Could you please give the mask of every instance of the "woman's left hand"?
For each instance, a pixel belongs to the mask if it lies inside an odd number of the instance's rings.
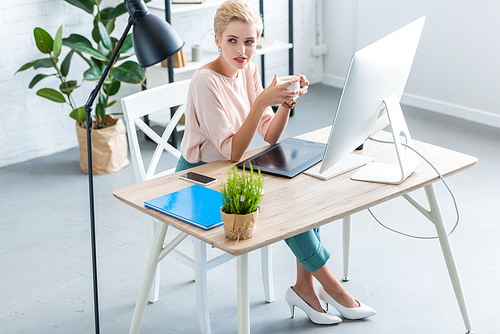
[[[301,78],[300,82],[300,85],[299,96],[304,95],[307,93],[309,85],[309,81],[307,80],[305,75],[297,74],[296,75]]]

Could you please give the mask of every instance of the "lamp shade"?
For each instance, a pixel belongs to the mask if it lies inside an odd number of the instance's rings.
[[[135,54],[141,67],[148,67],[160,62],[170,57],[182,49],[185,44],[175,30],[165,21],[154,15],[147,13],[138,20],[134,25],[132,36]]]

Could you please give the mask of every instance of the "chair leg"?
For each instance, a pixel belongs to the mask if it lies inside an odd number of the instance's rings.
[[[157,265],[156,269],[152,284],[152,287],[149,294],[148,299],[149,303],[154,303],[158,301],[159,297],[160,278],[161,272],[161,262]],[[158,223],[159,222],[153,219],[153,221],[148,221],[147,228],[148,244],[150,248],[153,243],[154,237]]]
[[[201,333],[207,334],[211,333],[207,288],[207,248],[206,243],[194,238],[194,252],[196,295],[198,310],[198,315]]]
[[[271,245],[261,248],[261,255],[262,275],[264,287],[265,300],[269,303],[274,302],[274,286],[273,282],[272,259],[272,246]]]
[[[349,281],[348,271],[349,271],[350,250],[351,232],[351,215],[350,215],[343,218],[343,272],[343,276],[342,281],[346,282]]]

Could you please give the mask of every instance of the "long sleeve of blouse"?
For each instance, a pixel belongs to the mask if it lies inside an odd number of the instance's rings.
[[[229,78],[210,69],[202,68],[196,71],[191,81],[185,115],[185,131],[181,146],[181,153],[188,162],[195,163],[199,161],[210,162],[226,158],[231,159],[232,140],[234,135],[244,122],[256,98],[264,90],[255,64],[251,63],[239,72],[236,78]],[[267,107],[260,120],[257,131],[264,139],[274,114],[271,107]]]

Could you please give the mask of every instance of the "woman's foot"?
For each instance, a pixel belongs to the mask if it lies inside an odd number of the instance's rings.
[[[340,323],[342,320],[338,317],[333,315],[326,312],[320,307],[321,311],[318,311],[313,308],[299,295],[294,291],[293,287],[289,287],[285,294],[285,298],[290,308],[291,315],[292,319],[294,316],[294,310],[295,306],[296,306],[303,310],[307,315],[312,322],[316,324],[333,324]],[[319,301],[316,302],[319,304]]]
[[[324,310],[316,294],[316,292],[313,285],[302,285],[296,284],[290,288],[313,309],[318,312],[324,312]]]
[[[344,318],[353,320],[360,319],[375,315],[376,311],[366,305],[361,303],[355,299],[353,299],[355,305],[348,305],[352,307],[347,307],[342,305],[338,302],[324,290],[322,286],[321,286],[318,291],[319,298],[325,302],[329,305],[332,305]],[[343,302],[345,305],[346,303],[344,300]],[[353,298],[351,297],[346,299]]]

